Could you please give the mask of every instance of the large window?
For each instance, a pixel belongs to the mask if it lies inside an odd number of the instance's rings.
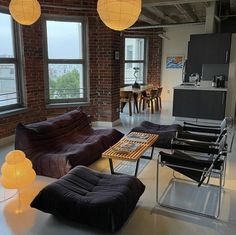
[[[48,103],[62,103],[85,102],[88,96],[87,85],[86,40],[86,34],[85,30],[86,26],[84,21],[75,19],[47,18],[45,20],[45,42],[46,46],[45,55],[45,69],[46,73],[47,95]]]
[[[145,39],[143,38],[125,38],[125,61],[124,68],[125,80],[125,84],[132,84],[136,81],[141,84],[145,84]]]
[[[2,111],[19,107],[22,103],[20,88],[20,61],[18,55],[19,54],[16,48],[16,41],[19,42],[18,33],[18,28],[14,23],[9,13],[4,12],[0,12],[0,27],[1,31],[0,36],[0,111]]]

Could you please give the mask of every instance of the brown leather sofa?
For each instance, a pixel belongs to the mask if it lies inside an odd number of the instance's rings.
[[[32,161],[33,167],[38,175],[48,176],[55,178],[59,178],[67,173],[69,170],[78,165],[88,166],[89,165],[101,157],[102,152],[103,152],[122,138],[123,134],[115,129],[93,129],[91,126],[90,120],[86,114],[79,109],[77,109],[67,113],[45,121],[26,125],[19,123],[16,128],[15,149],[21,150],[25,152],[28,158]]]

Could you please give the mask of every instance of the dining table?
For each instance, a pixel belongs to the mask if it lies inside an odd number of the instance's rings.
[[[136,108],[138,114],[139,112],[138,103],[138,99],[140,95],[141,97],[142,92],[149,90],[153,88],[153,85],[149,84],[145,85],[140,85],[140,88],[133,88],[132,85],[121,87],[120,89],[121,93],[122,91],[127,92],[132,92],[133,94],[134,101],[134,105]]]

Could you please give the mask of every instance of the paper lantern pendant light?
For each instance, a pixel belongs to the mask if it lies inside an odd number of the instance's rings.
[[[39,2],[36,0],[11,0],[9,7],[10,12],[15,21],[23,25],[30,25],[36,22],[39,18],[41,14],[41,8]]]
[[[1,180],[2,185],[6,188],[9,189],[18,189],[18,190],[26,187],[30,185],[34,181],[36,176],[35,172],[32,168],[32,164],[30,160],[26,158],[25,154],[21,151],[19,150],[15,150],[10,152],[6,155],[5,161],[1,168],[2,175]]]
[[[141,10],[141,0],[98,0],[97,5],[97,10],[100,17],[106,26],[112,29],[120,31],[128,28],[134,24],[137,20],[140,14]]]

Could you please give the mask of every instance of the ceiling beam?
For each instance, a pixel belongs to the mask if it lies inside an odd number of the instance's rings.
[[[234,0],[230,0],[230,4],[231,12],[235,13],[236,11],[236,1]]]
[[[177,27],[182,26],[197,25],[202,25],[206,23],[204,22],[186,22],[188,23],[184,23],[170,24],[165,24],[157,25],[141,26],[133,26],[125,30],[129,31],[131,30],[146,29],[162,28]]]
[[[198,21],[197,17],[193,11],[189,6],[190,5],[184,5],[176,4],[175,6],[179,12],[185,16],[185,18],[189,19],[194,22]]]
[[[144,7],[145,6],[164,6],[180,4],[185,4],[198,3],[215,2],[219,0],[144,0],[142,2]],[[233,1],[235,0],[231,0]]]
[[[202,2],[201,4],[205,7],[203,8],[207,8],[209,5],[209,3],[207,2]]]
[[[171,17],[167,15],[157,8],[155,7],[144,7],[143,9],[145,8],[146,9],[150,12],[151,12],[161,19],[163,21],[169,23],[177,23],[177,21]]]
[[[206,18],[205,29],[205,33],[214,33],[216,29],[215,20],[216,11],[217,7],[215,2],[211,2],[213,3],[210,3],[208,7],[206,9]]]
[[[152,13],[154,12],[152,12],[147,9],[142,8],[141,15],[140,13],[139,20],[143,21],[152,25],[157,24],[161,24],[161,19],[157,17],[158,16]]]
[[[152,25],[159,24],[161,23],[154,20],[149,17],[148,17],[141,13],[139,17],[139,20],[147,23]]]
[[[200,21],[199,16],[198,18],[197,12],[195,12],[192,5],[190,4],[185,5],[187,4],[184,5],[184,6],[186,10],[190,13],[190,17],[191,15],[195,20],[196,21]],[[206,2],[205,4],[207,4]]]

